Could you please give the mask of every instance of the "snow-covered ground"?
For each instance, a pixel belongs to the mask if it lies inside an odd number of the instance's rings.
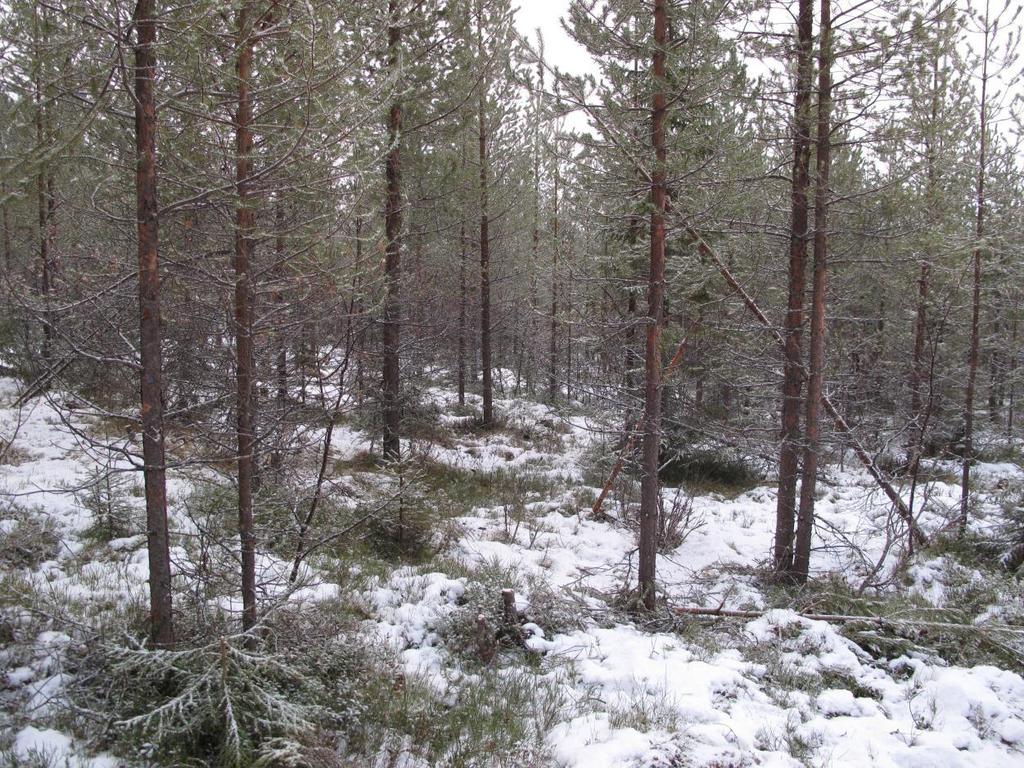
[[[542,765],[585,768],[695,766],[1024,766],[1024,680],[1015,672],[989,666],[955,667],[920,651],[878,659],[842,634],[840,626],[775,609],[756,574],[772,547],[775,489],[763,485],[730,498],[715,493],[687,498],[665,488],[665,505],[689,504],[688,524],[677,548],[658,557],[658,582],[668,607],[703,606],[766,611],[762,616],[718,626],[679,616],[677,623],[651,627],[634,622],[616,603],[635,576],[635,535],[614,493],[597,518],[590,514],[583,462],[601,429],[582,415],[569,416],[521,399],[495,403],[508,428],[479,435],[463,428],[451,393],[433,388],[427,392],[452,435],[442,443],[418,443],[417,453],[443,465],[504,481],[517,474],[544,480],[520,499],[457,511],[458,534],[436,562],[400,567],[362,582],[356,600],[364,607],[366,631],[392,646],[406,674],[424,681],[442,698],[473,682],[478,670],[452,642],[451,623],[459,619],[478,574],[514,573],[536,694],[559,702],[538,736]],[[65,419],[86,432],[99,428],[91,419],[62,413],[44,399],[14,410],[15,383],[0,381],[0,437],[16,440],[17,461],[0,466],[0,489],[6,499],[47,519],[60,536],[60,548],[24,577],[37,587],[84,600],[139,600],[145,595],[146,557],[141,535],[108,543],[108,550],[89,561],[83,534],[93,522],[73,489],[88,482],[97,454],[69,431]],[[901,564],[889,535],[889,508],[865,472],[829,468],[817,507],[820,520],[811,570],[817,575],[840,574],[854,587],[886,582]],[[35,749],[52,753],[56,765],[102,768],[116,764],[110,756],[85,756],[69,735],[53,729],[52,717],[64,680],[60,660],[69,635],[49,629],[38,635],[30,654],[0,651],[7,707],[0,746],[22,761]],[[944,605],[947,558],[932,556],[910,564],[908,588],[920,599]],[[921,524],[931,532],[947,524],[960,497],[957,484],[930,482]],[[1014,463],[980,465],[974,472],[980,487],[996,494],[1024,483],[1024,472]],[[339,592],[313,566],[293,599],[335,598]],[[347,426],[337,431],[333,458],[350,458],[369,446],[365,435]],[[514,675],[524,663],[524,652],[507,648],[490,665]],[[552,593],[571,606],[572,622],[549,615]],[[0,537],[22,524],[25,512],[3,513]],[[171,498],[185,496],[190,480],[177,474],[171,477]],[[287,570],[287,564],[265,553],[260,562],[265,573]],[[381,765],[428,766],[410,747],[403,760]],[[183,574],[191,554],[179,546],[174,557]],[[186,530],[188,523],[172,508],[174,529]],[[1005,618],[1005,610],[992,609],[990,619]]]

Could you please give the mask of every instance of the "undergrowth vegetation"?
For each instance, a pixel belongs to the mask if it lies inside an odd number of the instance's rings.
[[[250,635],[241,633],[238,614],[237,491],[217,463],[189,474],[172,497],[176,640],[174,650],[146,648],[143,500],[134,476],[105,465],[83,475],[73,496],[82,523],[70,528],[41,508],[10,503],[3,509],[0,542],[0,662],[11,684],[3,703],[12,728],[40,722],[75,736],[76,749],[105,752],[132,766],[292,767],[435,766],[442,768],[515,768],[560,764],[551,735],[567,738],[578,721],[617,733],[656,734],[677,763],[692,732],[691,707],[668,683],[637,675],[612,686],[591,666],[616,648],[592,642],[599,631],[648,633],[627,667],[679,652],[686,663],[739,670],[739,682],[716,683],[712,699],[722,712],[755,695],[789,715],[761,724],[748,738],[754,751],[782,753],[804,765],[820,765],[828,751],[811,723],[816,700],[842,690],[860,702],[883,702],[883,692],[862,671],[916,686],[908,659],[937,666],[986,664],[1024,672],[1022,637],[998,628],[1024,629],[1024,592],[1004,555],[1021,536],[1019,488],[993,487],[985,501],[993,523],[961,537],[944,534],[874,582],[823,574],[800,589],[776,582],[752,559],[695,566],[655,614],[638,613],[633,592],[638,470],[628,458],[600,516],[589,509],[620,451],[592,439],[573,446],[580,479],[555,461],[574,438],[565,421],[520,408],[484,431],[474,424],[475,407],[430,407],[419,410],[413,445],[401,463],[385,461],[362,446],[329,454],[323,481],[298,469],[308,456],[292,456],[281,471],[267,472],[254,495],[261,623]],[[664,453],[657,547],[664,558],[684,564],[721,534],[714,527],[729,519],[739,541],[758,526],[751,507],[771,499],[760,466],[730,449],[676,447]],[[673,609],[686,602],[711,609],[725,603],[753,612],[787,609],[770,633],[752,633],[748,619],[686,615]],[[0,744],[0,767],[60,768],[60,757]],[[808,629],[796,615],[835,615],[834,634]],[[848,640],[860,666],[818,662]],[[43,691],[45,704],[30,718],[23,712]],[[936,720],[918,707],[913,714],[922,727]]]

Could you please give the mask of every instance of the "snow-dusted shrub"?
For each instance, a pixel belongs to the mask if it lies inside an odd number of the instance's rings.
[[[497,561],[485,563],[473,571],[465,590],[458,600],[458,606],[443,622],[437,630],[450,650],[467,658],[486,661],[498,649],[516,649],[520,648],[519,633],[520,622],[518,617],[513,625],[506,614],[502,596],[502,590],[511,589],[517,592],[521,590],[522,580],[516,568]],[[481,659],[482,654],[488,658]]]
[[[584,628],[589,623],[590,615],[584,603],[570,592],[556,589],[540,574],[527,576],[524,590],[527,602],[524,619],[530,623],[538,625],[548,637],[561,633],[567,633]]]
[[[113,473],[109,468],[98,467],[90,471],[88,478],[82,488],[75,493],[76,501],[91,514],[91,524],[85,533],[89,537],[105,542],[143,532],[144,526],[139,513],[130,499],[132,484],[130,475]]]
[[[59,551],[61,539],[58,524],[40,508],[26,508],[11,502],[0,511],[0,564],[5,568],[23,568],[34,569],[43,562],[55,558]]]
[[[1001,515],[1002,519],[997,530],[997,545],[999,549],[999,560],[1006,570],[1016,573],[1024,563],[1024,491],[1017,489],[1005,495],[1001,502]]]
[[[671,501],[666,504],[663,497],[659,497],[658,535],[657,540],[658,550],[663,553],[671,552],[679,548],[690,535],[706,525],[705,515],[700,511],[695,511],[692,503],[693,499],[692,495],[682,493],[678,488]]]
[[[402,478],[399,487],[389,489],[389,498],[383,501],[370,501],[370,510],[356,509],[355,518],[369,517],[359,530],[358,534],[362,542],[377,556],[387,561],[419,561],[427,559],[438,551],[444,538],[442,530],[447,522],[447,518],[439,512],[435,498],[429,495],[421,479],[414,472]]]
[[[268,621],[257,648],[247,648],[244,636],[222,636],[201,645],[172,650],[154,650],[135,645],[99,648],[87,661],[89,670],[77,683],[78,699],[91,700],[91,709],[106,711],[118,751],[158,760],[158,764],[175,765],[195,763],[220,766],[329,766],[343,734],[365,716],[367,692],[380,684],[380,654],[348,628],[323,617],[334,613],[311,609],[284,612]]]
[[[515,566],[490,560],[470,573],[465,591],[459,599],[457,609],[450,614],[438,630],[449,649],[467,658],[481,660],[481,641],[489,644],[493,651],[502,650],[520,653],[524,651],[523,640],[539,628],[546,636],[582,628],[587,623],[587,614],[584,608],[569,595],[556,591],[539,576],[523,577]],[[509,588],[518,596],[515,616],[508,615],[502,592]]]
[[[804,725],[796,713],[791,713],[785,723],[777,727],[766,725],[759,727],[755,735],[755,746],[758,750],[788,754],[803,765],[813,765],[812,759],[824,743],[821,734]]]
[[[0,750],[0,768],[66,768],[67,763],[58,751],[34,747],[27,750]]]
[[[516,666],[507,668],[487,667],[474,674],[458,675],[447,681],[445,690],[440,692],[428,681],[415,676],[400,679],[390,687],[378,686],[379,694],[364,718],[363,725],[352,737],[344,764],[353,768],[379,765],[434,766],[448,768],[516,768],[554,764],[544,739],[549,731],[566,716],[567,697],[556,676]]]
[[[741,492],[757,486],[763,479],[761,473],[744,458],[734,451],[726,450],[676,448],[670,445],[662,445],[660,479],[667,486],[687,485],[695,488],[733,492]]]

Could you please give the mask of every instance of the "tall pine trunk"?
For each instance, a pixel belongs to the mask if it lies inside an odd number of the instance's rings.
[[[982,241],[985,230],[986,191],[985,186],[987,166],[987,104],[988,64],[991,30],[986,7],[984,23],[983,67],[981,83],[979,127],[979,161],[976,191],[976,224],[975,233],[976,243],[972,253],[973,288],[967,380],[965,391],[964,416],[964,449],[962,467],[962,484],[961,505],[958,526],[960,536],[966,535],[970,503],[970,471],[974,458],[974,407],[976,383],[980,352],[980,316]]]
[[[385,255],[385,274],[386,292],[383,320],[383,384],[382,389],[383,423],[382,447],[385,458],[396,459],[400,458],[400,364],[399,357],[401,330],[401,307],[400,300],[402,212],[401,203],[401,178],[402,106],[396,95],[389,109],[388,124],[389,151],[386,158]],[[399,20],[398,0],[389,0],[388,65],[393,76],[398,76],[401,35]]]
[[[541,122],[543,115],[545,80],[543,38],[538,38],[538,54],[537,71],[539,94],[536,98],[532,140],[533,160],[533,200],[530,271],[529,278],[530,316],[528,326],[529,336],[526,342],[528,346],[528,363],[527,380],[529,393],[534,394],[534,379],[539,378],[538,361],[538,348],[536,342],[540,312],[538,289],[538,272],[540,265],[540,260],[542,201],[541,192]]]
[[[254,435],[253,392],[253,277],[254,219],[251,183],[251,156],[253,147],[251,85],[253,57],[252,4],[245,1],[238,10],[236,21],[236,60],[237,110],[235,118],[236,148],[236,190],[237,198],[234,258],[235,291],[234,300],[234,319],[236,343],[236,404],[238,520],[241,554],[242,618],[243,631],[250,631],[257,623],[255,563],[255,539],[253,517]]]
[[[459,298],[458,337],[457,344],[457,379],[458,401],[459,405],[465,405],[466,383],[466,358],[467,346],[466,341],[467,325],[467,297],[466,266],[468,247],[466,228],[464,221],[460,225]]]
[[[37,217],[40,279],[39,289],[43,304],[42,317],[42,330],[43,334],[42,359],[49,363],[53,339],[52,316],[50,305],[51,273],[51,220],[54,210],[53,183],[45,163],[40,166],[36,179]],[[37,145],[40,150],[47,145],[48,117],[44,100],[42,62],[44,56],[43,45],[47,27],[45,17],[40,27],[39,4],[35,3],[33,7],[33,29],[36,45],[34,71],[35,132]]]
[[[136,42],[134,47],[137,229],[138,278],[140,319],[140,415],[143,449],[150,601],[150,638],[156,648],[168,648],[174,644],[170,559],[167,513],[163,419],[160,291],[156,151],[155,47],[156,43],[155,0],[139,0],[135,17]]]
[[[801,339],[808,232],[808,197],[810,156],[811,96],[813,76],[812,46],[813,40],[813,12],[811,0],[799,0],[797,27],[797,69],[793,132],[793,160],[791,186],[791,222],[788,275],[788,300],[784,326],[784,377],[781,415],[782,435],[779,457],[779,475],[773,565],[778,574],[789,574],[793,565],[793,541],[801,439],[800,430],[800,413],[803,372]]]
[[[487,77],[481,78],[478,105],[478,129],[480,229],[480,320],[483,420],[485,427],[494,423],[493,405],[492,352],[490,283],[490,251],[488,193],[488,136],[486,116]],[[483,13],[481,5],[478,9],[477,33],[478,60],[484,65],[483,36]]]
[[[277,474],[282,467],[283,459],[282,453],[285,439],[285,420],[287,412],[288,380],[287,355],[287,346],[284,333],[278,332],[276,342],[278,348],[275,361],[276,391],[275,400],[277,424],[276,431],[277,435],[270,457],[270,469]],[[284,263],[286,257],[285,238],[285,214],[284,207],[280,200],[276,200],[274,206],[275,252],[275,263],[274,268],[279,282],[285,279]],[[273,291],[272,299],[277,309],[280,323],[285,304],[283,292],[279,284]]]
[[[12,255],[11,236],[9,218],[8,189],[5,181],[0,181],[0,198],[3,202],[0,211],[2,215],[3,241],[3,256],[6,273],[10,274],[12,267]]]
[[[1013,438],[1015,407],[1016,381],[1018,351],[1018,316],[1020,308],[1020,300],[1018,296],[1014,301],[1012,312],[1011,331],[1011,341],[1008,377],[1008,406],[1006,426],[1006,437]]]
[[[914,342],[910,380],[911,420],[908,438],[907,467],[912,478],[916,480],[923,449],[924,426],[929,414],[925,411],[924,386],[926,375],[925,354],[928,332],[928,300],[931,273],[930,244],[919,266],[917,301],[915,319]],[[939,115],[939,58],[937,53],[932,62],[932,87],[929,125],[925,141],[926,163],[926,197],[929,221],[932,227],[938,227],[938,213],[935,200],[937,179],[936,152],[937,130]]]
[[[809,363],[805,420],[805,441],[793,567],[794,579],[800,583],[807,582],[814,517],[817,472],[820,455],[820,413],[824,378],[825,356],[827,269],[829,187],[831,152],[831,13],[830,0],[821,0],[820,9],[815,201],[814,206],[814,241]]]
[[[653,89],[651,120],[651,143],[654,154],[654,164],[651,179],[650,253],[648,295],[648,317],[645,352],[645,391],[643,425],[639,557],[639,595],[645,609],[651,610],[656,606],[655,581],[660,486],[658,477],[661,425],[661,347],[660,338],[663,320],[665,268],[665,218],[667,185],[665,123],[667,109],[665,92],[667,31],[667,0],[654,0],[654,50],[651,76]]]
[[[555,170],[553,176],[552,250],[552,268],[550,293],[548,381],[548,394],[550,403],[556,403],[558,391],[557,373],[558,357],[558,341],[557,336],[558,324],[559,284],[558,275],[560,250],[559,215],[559,188],[560,176],[558,162],[558,148],[556,139],[555,150]]]

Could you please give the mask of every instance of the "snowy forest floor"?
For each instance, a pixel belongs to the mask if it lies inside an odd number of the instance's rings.
[[[664,767],[671,766],[1024,766],[1024,635],[996,627],[1024,627],[1024,589],[999,567],[996,542],[1021,503],[1024,475],[1018,459],[976,466],[977,498],[967,544],[946,535],[961,497],[954,462],[930,461],[921,524],[935,538],[930,548],[906,558],[885,498],[858,467],[826,466],[819,496],[812,584],[800,590],[779,588],[766,577],[774,523],[775,491],[770,479],[695,483],[663,489],[669,524],[657,569],[663,605],[653,616],[632,613],[629,587],[635,580],[634,480],[619,482],[597,517],[589,509],[615,454],[613,428],[579,409],[556,409],[523,399],[497,401],[500,428],[481,432],[474,420],[478,397],[462,406],[442,387],[425,391],[421,430],[401,467],[381,467],[357,423],[336,426],[322,502],[307,537],[315,545],[290,585],[298,523],[306,513],[316,469],[299,472],[287,493],[261,493],[259,579],[266,643],[259,653],[236,652],[232,612],[237,610],[234,512],[229,465],[182,468],[169,474],[178,633],[183,650],[163,656],[133,644],[144,632],[147,568],[140,475],[100,445],[122,438],[115,423],[72,411],[57,393],[15,409],[16,381],[0,379],[0,643],[0,765],[90,768],[180,764],[204,754],[243,765]],[[753,619],[701,618],[677,610],[692,606],[765,611]],[[833,623],[802,618],[800,613],[874,615],[885,621]],[[176,460],[188,459],[188,438],[171,433],[168,448]],[[510,623],[501,602],[503,589],[514,589],[518,617]],[[314,430],[301,466],[318,466]],[[920,625],[922,621],[969,625],[967,629]]]

